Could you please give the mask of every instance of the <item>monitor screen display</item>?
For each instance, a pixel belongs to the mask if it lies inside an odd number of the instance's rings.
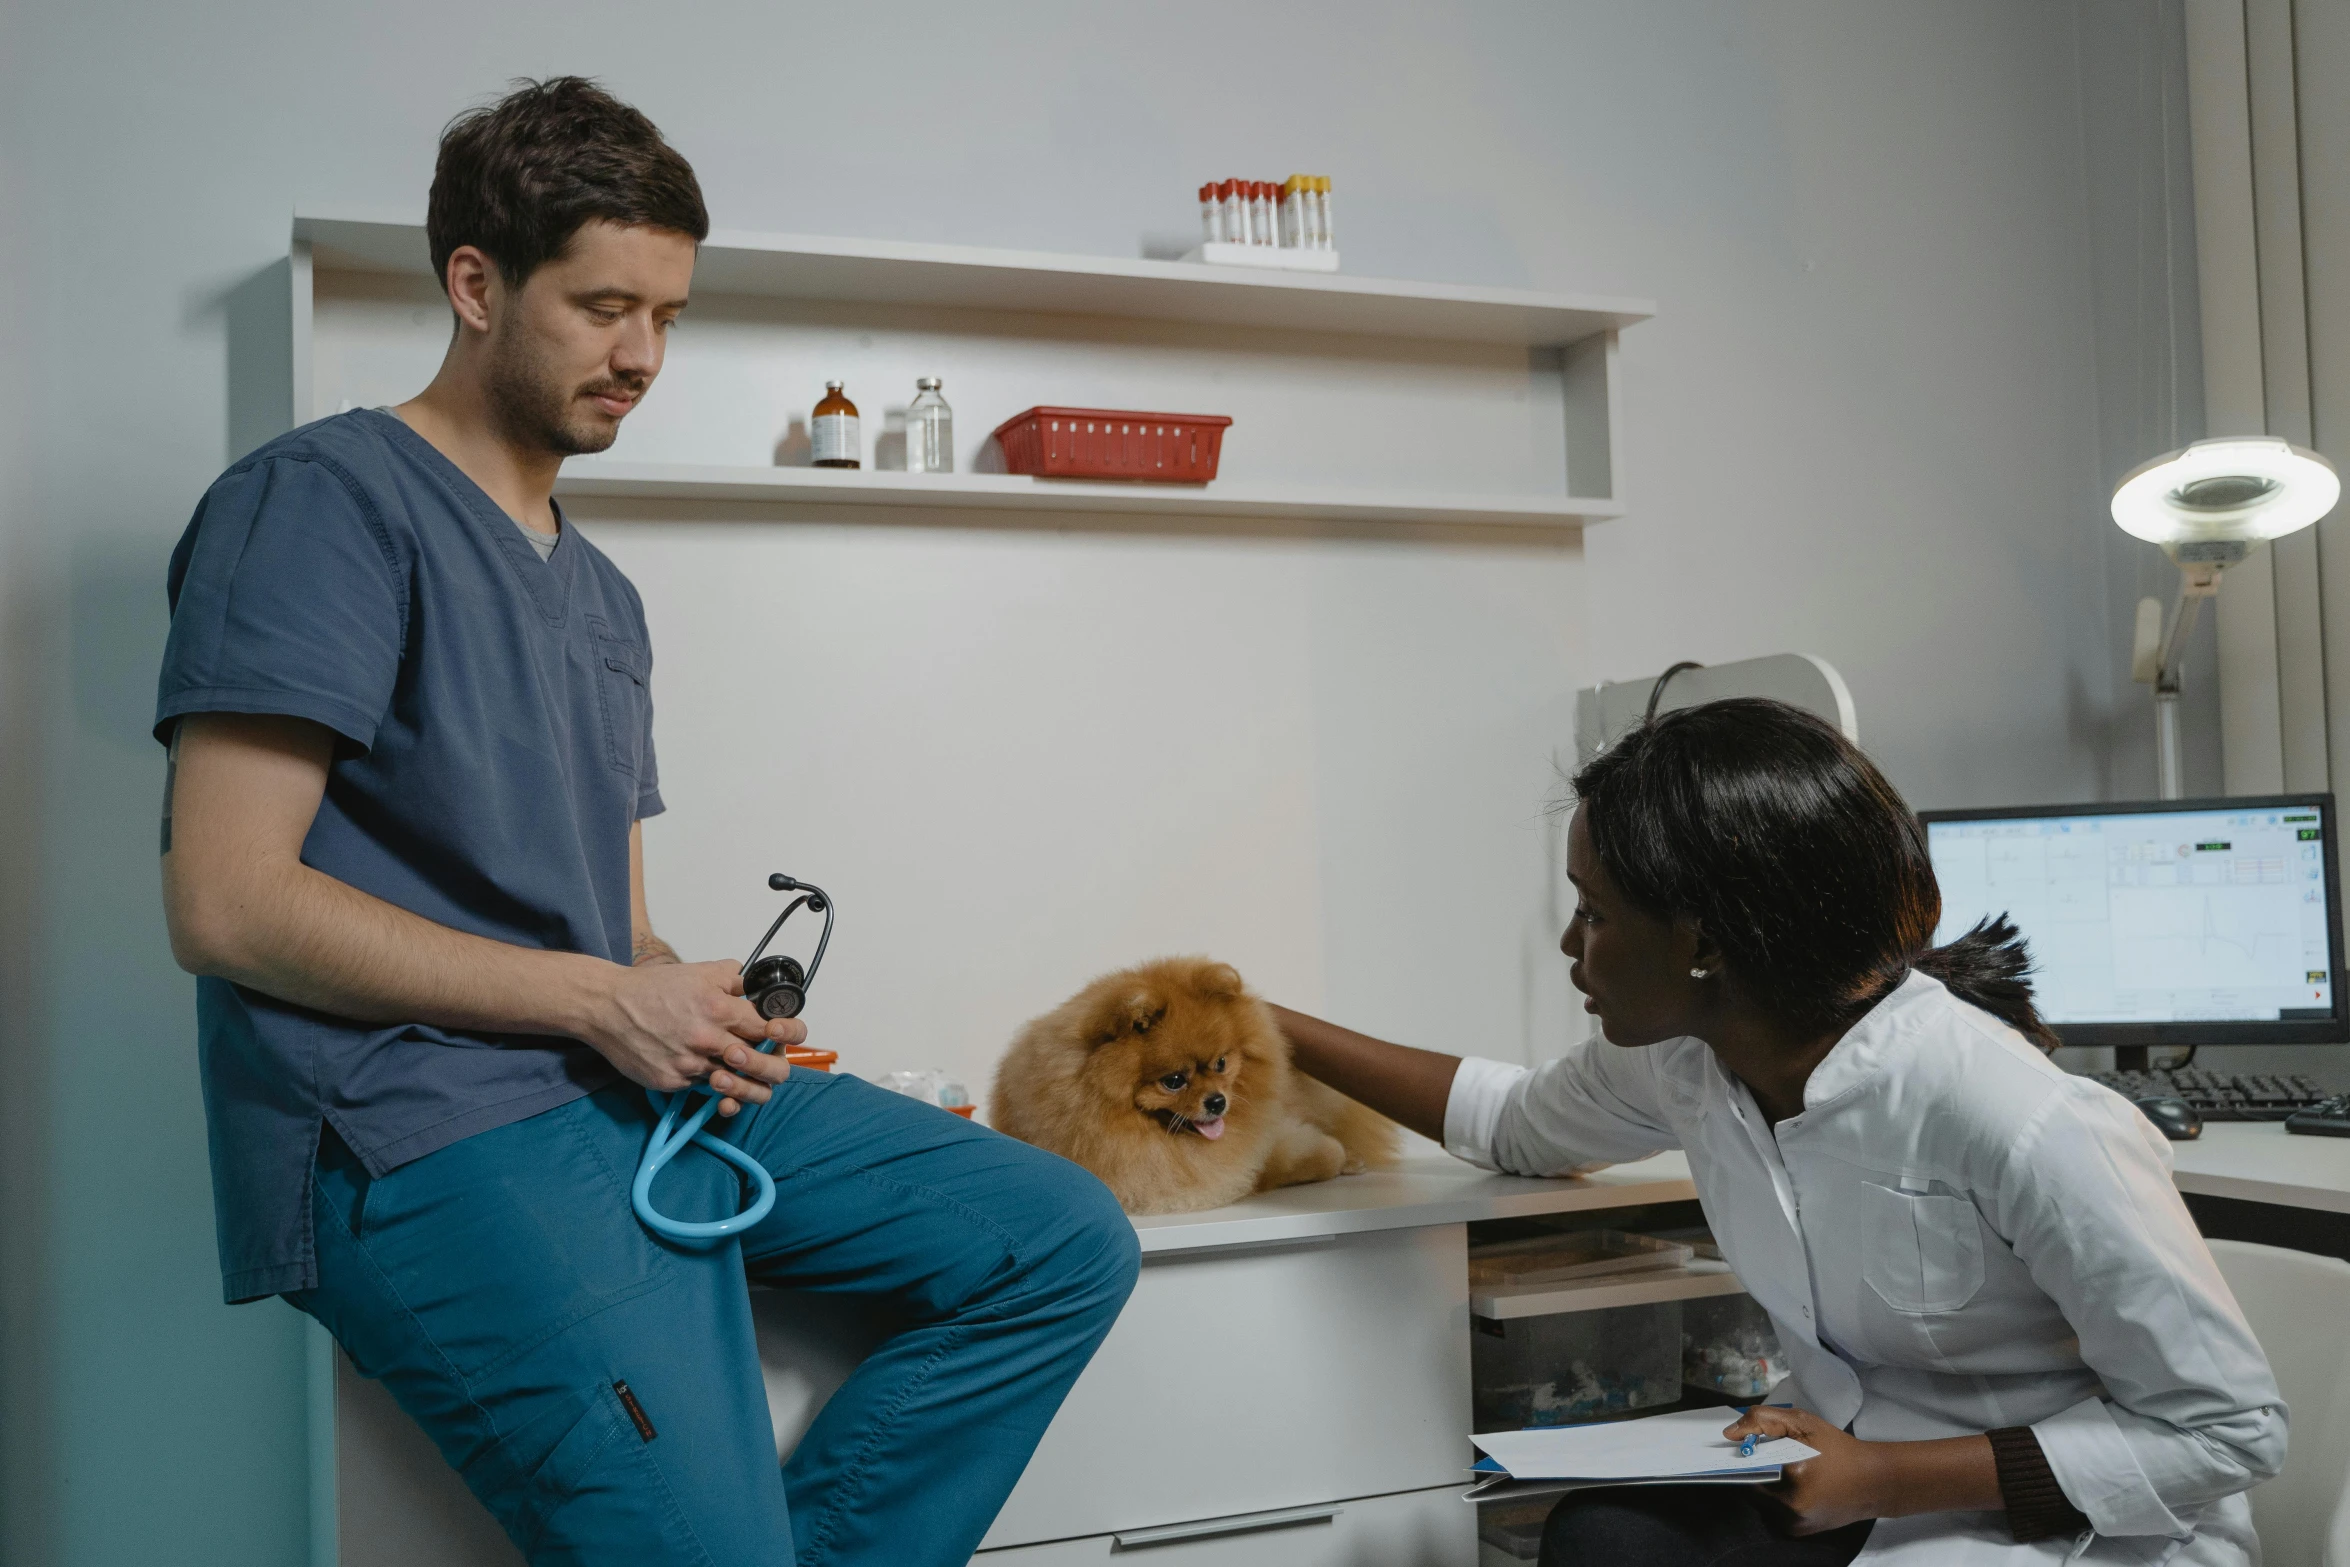
[[[2330,797],[2297,797],[2290,802],[2245,800],[1971,813],[1926,813],[1924,821],[1943,906],[1936,942],[1950,941],[1984,916],[2007,912],[2030,944],[2039,1011],[2071,1041],[2104,1024],[2171,1034],[2163,1025],[2284,1025],[2289,1033],[2337,1021],[2336,897]]]

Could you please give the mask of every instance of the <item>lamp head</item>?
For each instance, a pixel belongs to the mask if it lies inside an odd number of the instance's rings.
[[[2254,545],[2310,526],[2331,511],[2340,497],[2340,480],[2324,457],[2276,437],[2209,438],[2139,466],[2118,485],[2111,503],[2112,518],[2126,533],[2158,544],[2183,565],[2225,566],[2240,560]]]

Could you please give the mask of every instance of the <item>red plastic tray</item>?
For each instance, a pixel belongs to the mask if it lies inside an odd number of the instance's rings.
[[[1204,484],[1216,477],[1223,433],[1233,420],[1226,416],[1040,406],[1014,416],[995,430],[1010,473],[1069,479],[1128,480]]]

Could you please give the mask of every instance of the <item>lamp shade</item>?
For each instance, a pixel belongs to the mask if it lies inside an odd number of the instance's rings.
[[[2167,546],[2201,543],[2248,545],[2286,535],[2314,523],[2334,509],[2342,485],[2330,463],[2317,454],[2272,436],[2206,439],[2142,465],[2123,480],[2114,493],[2110,510],[2117,525],[2133,536]]]

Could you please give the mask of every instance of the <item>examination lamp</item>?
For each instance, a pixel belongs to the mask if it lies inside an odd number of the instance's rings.
[[[2111,503],[2112,518],[2125,532],[2161,546],[2182,571],[2179,601],[2166,634],[2161,600],[2145,597],[2137,607],[2132,664],[2133,680],[2154,687],[2157,721],[2158,792],[2164,800],[2184,797],[2177,716],[2184,649],[2206,599],[2216,596],[2221,571],[2245,558],[2256,545],[2312,525],[2335,507],[2342,486],[2331,464],[2324,457],[2274,437],[2209,438],[2139,466],[2118,485]]]

